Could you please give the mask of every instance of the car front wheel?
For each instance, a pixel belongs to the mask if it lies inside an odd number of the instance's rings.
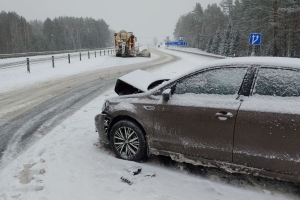
[[[140,160],[145,156],[146,152],[146,142],[144,134],[140,127],[135,123],[131,121],[125,120],[123,120],[118,122],[111,128],[110,143],[112,148],[117,157],[125,160],[136,161]]]

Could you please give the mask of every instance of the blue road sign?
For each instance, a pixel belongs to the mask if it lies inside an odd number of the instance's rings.
[[[262,35],[261,33],[252,33],[250,34],[249,43],[251,45],[261,45],[261,41]]]
[[[166,44],[164,45],[169,46],[187,46],[187,42],[183,41],[168,41],[164,43]]]

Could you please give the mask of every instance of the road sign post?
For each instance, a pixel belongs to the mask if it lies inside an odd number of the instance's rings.
[[[261,33],[251,33],[250,36],[249,41],[249,45],[252,45],[252,51],[251,56],[255,56],[255,47],[261,45],[262,35]]]

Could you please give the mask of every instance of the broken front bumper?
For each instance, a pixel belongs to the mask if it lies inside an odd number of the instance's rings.
[[[95,123],[96,131],[97,131],[99,135],[99,139],[101,143],[109,144],[110,143],[108,137],[109,125],[111,121],[111,117],[109,116],[105,113],[98,114],[100,115],[95,116]]]

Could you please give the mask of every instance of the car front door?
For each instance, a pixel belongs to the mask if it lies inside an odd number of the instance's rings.
[[[259,70],[253,96],[246,98],[240,108],[237,119],[234,140],[234,144],[233,159],[234,163],[251,167],[263,169],[270,171],[289,174],[299,174],[300,168],[300,78],[300,72],[290,69],[285,69],[266,67],[261,67]]]
[[[229,162],[232,162],[233,138],[235,120],[239,106],[241,105],[241,101],[237,99],[239,90],[247,71],[247,67],[241,68],[235,67],[229,68],[225,68],[211,69],[193,74],[182,79],[177,82],[173,89],[174,94],[170,100],[166,102],[161,98],[155,109],[154,120],[154,147],[158,150],[180,153],[185,155]]]

